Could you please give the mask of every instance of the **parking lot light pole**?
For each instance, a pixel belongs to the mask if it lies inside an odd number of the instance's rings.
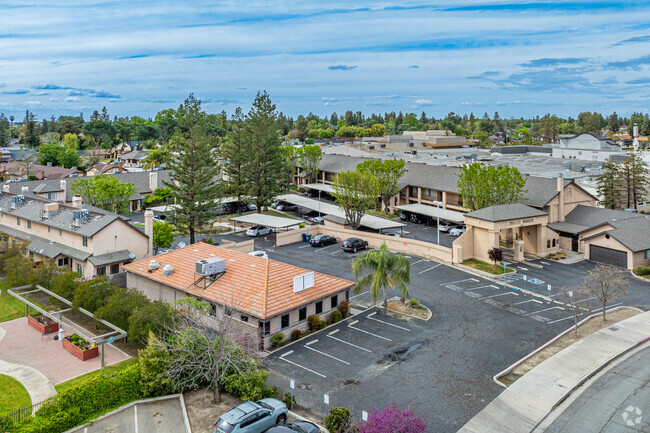
[[[319,190],[318,193],[319,200],[318,203],[318,211],[319,217],[321,216],[320,209],[321,194],[321,190]]]
[[[443,203],[439,201],[434,201],[433,204],[436,204],[437,208],[437,225],[436,229],[437,233],[437,245],[440,245],[440,239],[439,220],[439,215],[440,205]]]

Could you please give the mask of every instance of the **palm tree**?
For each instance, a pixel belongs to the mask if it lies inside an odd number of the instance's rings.
[[[410,282],[410,262],[405,256],[389,253],[385,241],[378,250],[369,251],[362,254],[352,262],[352,270],[354,271],[356,283],[355,292],[358,293],[369,286],[371,294],[374,303],[376,303],[381,290],[383,289],[384,300],[383,305],[385,310],[387,306],[386,290],[388,286],[393,289],[397,288],[403,298],[408,297],[408,291],[407,286]],[[366,275],[359,279],[359,274],[365,270],[371,271]]]
[[[151,149],[143,161],[145,162],[144,167],[145,170],[152,170],[157,167],[164,163],[168,162],[170,158],[170,152],[168,147],[165,146]]]

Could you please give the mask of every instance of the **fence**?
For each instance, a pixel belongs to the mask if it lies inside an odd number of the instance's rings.
[[[0,428],[7,426],[13,426],[26,419],[32,416],[43,404],[51,402],[55,397],[51,397],[40,402],[34,404],[30,406],[19,409],[5,416],[0,418]]]

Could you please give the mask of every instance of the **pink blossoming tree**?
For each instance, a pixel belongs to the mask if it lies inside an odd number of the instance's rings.
[[[399,409],[394,402],[392,406],[381,411],[373,407],[372,413],[366,422],[359,426],[359,433],[425,433],[427,426],[425,422],[414,414],[409,407],[405,410]]]

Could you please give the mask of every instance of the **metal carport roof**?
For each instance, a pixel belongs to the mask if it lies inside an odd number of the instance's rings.
[[[438,217],[442,220],[458,223],[464,223],[464,213],[441,208],[440,207],[438,215],[438,208],[434,206],[422,204],[410,204],[408,205],[395,206],[395,208],[402,210],[427,216],[434,218]]]
[[[323,214],[332,215],[341,218],[345,221],[345,214],[338,206],[330,203],[294,194],[287,194],[276,197],[279,200],[285,201],[309,209],[319,211]],[[393,221],[383,218],[377,217],[373,215],[364,215],[361,220],[361,225],[376,230],[382,230],[407,226],[405,224],[397,221]]]
[[[317,190],[329,193],[333,193],[333,188],[331,185],[327,184],[315,183],[311,183],[313,184],[309,184],[301,185],[301,187]]]
[[[296,219],[280,217],[271,215],[253,213],[230,218],[231,221],[266,226],[276,229],[281,228],[286,228],[304,223],[304,221]]]

